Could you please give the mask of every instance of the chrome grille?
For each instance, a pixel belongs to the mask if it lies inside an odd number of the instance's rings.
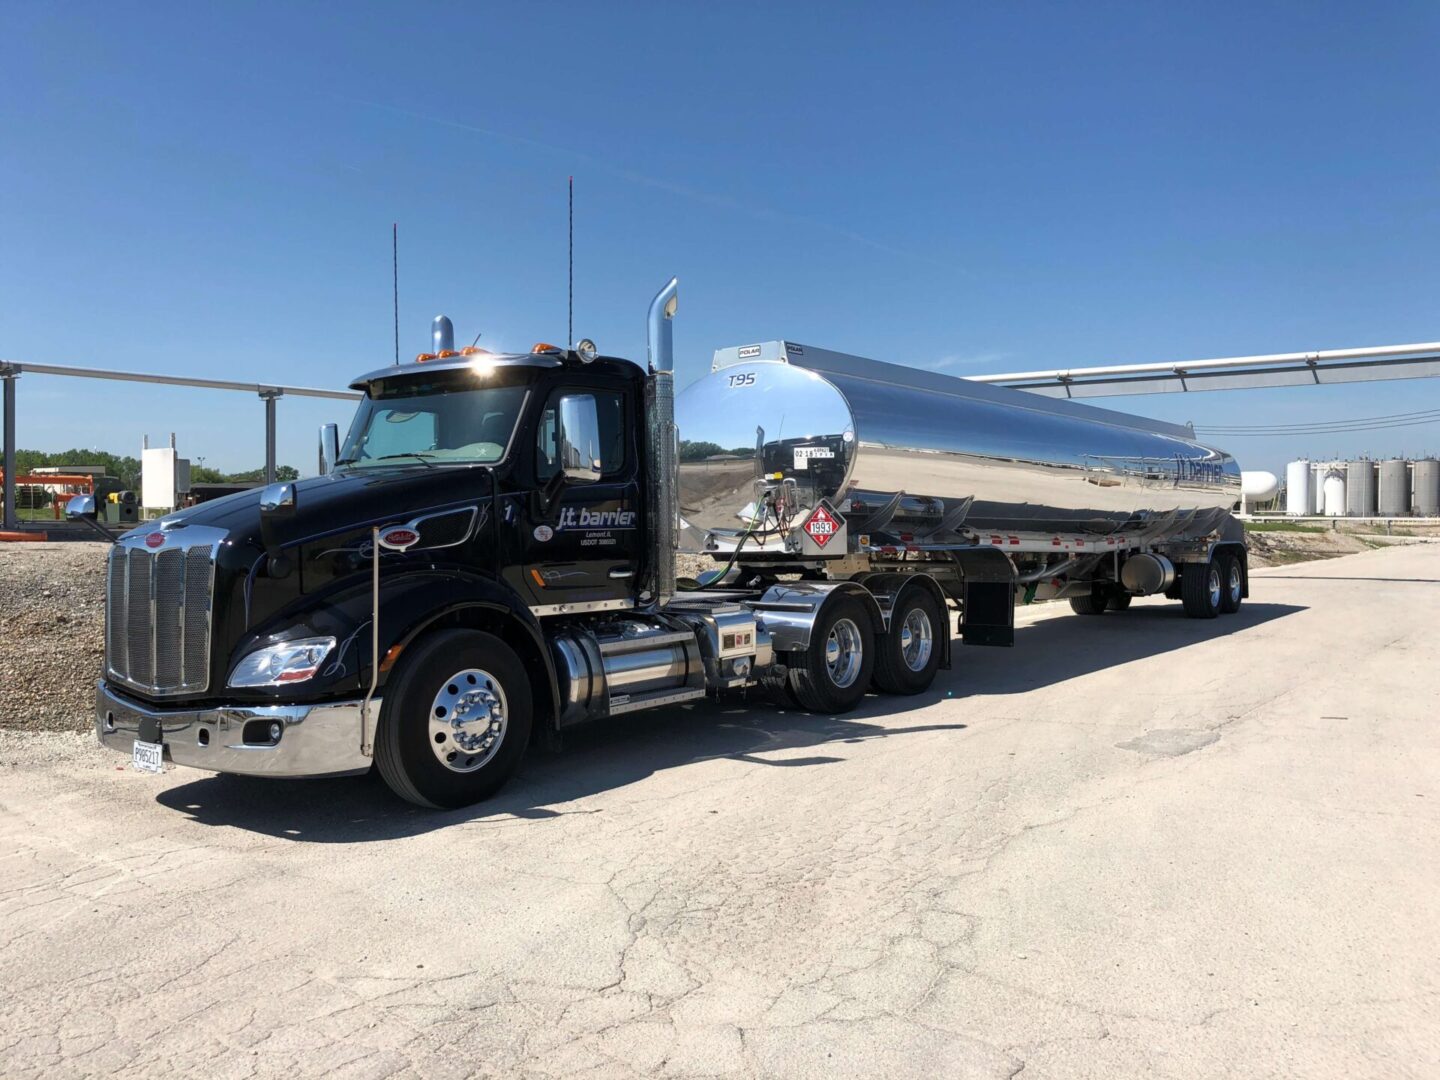
[[[208,537],[219,530],[189,529],[184,536],[167,534],[165,544],[154,551],[137,542],[124,542],[113,549],[108,565],[106,631],[107,669],[110,677],[134,688],[159,696],[203,691],[208,686],[214,561],[218,541]]]

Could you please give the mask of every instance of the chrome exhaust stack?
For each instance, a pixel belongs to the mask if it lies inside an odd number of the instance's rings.
[[[678,301],[678,278],[672,278],[655,296],[649,308],[647,328],[647,348],[650,373],[646,389],[648,489],[648,515],[651,532],[651,546],[648,571],[639,599],[650,607],[664,607],[672,598],[676,589],[675,555],[678,526],[678,434],[674,423],[673,348],[673,321]]]

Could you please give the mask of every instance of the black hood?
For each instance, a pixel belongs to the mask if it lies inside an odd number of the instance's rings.
[[[489,470],[482,467],[411,467],[347,470],[294,482],[296,502],[294,510],[272,516],[275,539],[283,545],[364,525],[400,523],[431,509],[489,498],[492,489]],[[261,547],[259,502],[263,488],[255,488],[182,510],[164,518],[167,528],[201,525],[226,530],[233,545]],[[154,529],[154,523],[146,523],[140,529]]]

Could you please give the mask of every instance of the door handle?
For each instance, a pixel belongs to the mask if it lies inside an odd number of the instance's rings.
[[[628,579],[634,576],[635,570],[628,568],[621,568],[619,569],[612,569],[609,573],[609,578],[619,580]]]

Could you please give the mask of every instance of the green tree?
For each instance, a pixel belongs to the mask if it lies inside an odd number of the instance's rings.
[[[118,478],[124,488],[139,489],[141,469],[139,459],[102,451],[73,448],[65,451],[51,452],[17,449],[16,456],[17,469],[21,474],[39,467],[59,467],[83,465],[103,465],[108,475]]]
[[[251,482],[264,482],[264,467],[237,473],[228,474],[224,477],[225,481],[234,483]],[[299,478],[298,470],[294,466],[284,465],[278,465],[276,471],[276,480],[281,481],[293,481]]]
[[[679,447],[680,461],[685,462],[698,461],[710,456],[724,452],[721,446],[712,442],[681,440]]]

